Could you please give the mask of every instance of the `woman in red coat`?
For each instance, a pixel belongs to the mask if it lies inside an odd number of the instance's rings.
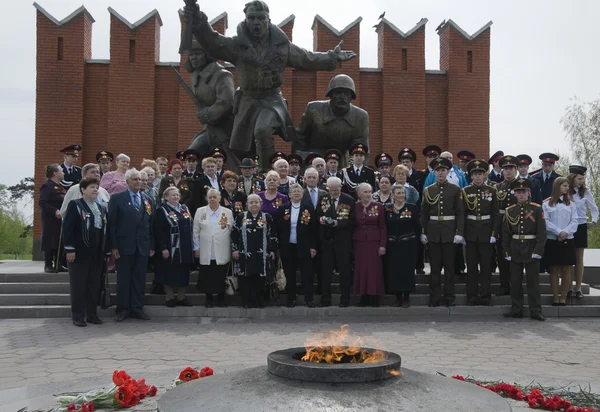
[[[355,262],[354,267],[354,295],[361,295],[360,307],[370,304],[375,307],[379,305],[379,297],[385,294],[383,273],[382,258],[386,251],[387,233],[384,208],[382,204],[372,200],[372,186],[367,183],[361,183],[357,190],[359,200],[356,205],[355,216],[355,223],[353,235],[353,242]]]

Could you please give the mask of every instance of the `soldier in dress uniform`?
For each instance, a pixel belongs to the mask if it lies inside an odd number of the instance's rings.
[[[494,168],[490,172],[488,176],[488,180],[498,183],[503,182],[504,178],[502,171],[502,167],[500,165],[499,161],[504,155],[504,151],[498,151],[492,155],[488,161],[488,163]]]
[[[386,153],[381,153],[375,157],[375,165],[377,169],[375,172],[377,186],[373,189],[374,191],[379,189],[379,181],[382,176],[386,176],[390,179],[392,184],[394,183],[394,179],[390,176],[390,172],[391,166],[393,162],[392,156]]]
[[[542,162],[542,169],[532,177],[539,181],[541,188],[542,195],[542,199],[545,199],[551,196],[552,191],[552,187],[555,179],[561,175],[554,171],[555,162],[559,160],[559,156],[555,154],[551,153],[543,153],[538,157]]]
[[[67,191],[72,185],[79,183],[82,178],[81,168],[76,165],[80,153],[82,149],[82,145],[74,144],[66,147],[60,150],[64,155],[64,160],[61,166],[63,170],[64,176],[60,183],[61,186]]]
[[[535,203],[541,204],[544,198],[542,196],[541,186],[539,180],[533,178],[529,175],[528,170],[532,162],[532,158],[525,154],[517,155],[518,160],[518,164],[517,168],[518,172],[518,178],[524,178],[532,181],[531,197],[531,201]]]
[[[546,225],[541,205],[529,201],[532,184],[531,180],[519,178],[511,182],[511,187],[517,198],[517,204],[507,207],[502,226],[502,240],[504,252],[502,256],[510,265],[511,282],[511,294],[512,306],[510,312],[504,314],[505,317],[516,318],[523,318],[523,270],[525,270],[528,303],[531,318],[540,321],[545,320],[541,310],[539,282],[539,262],[543,254],[546,240]]]
[[[324,158],[326,162],[326,169],[325,176],[326,178],[331,177],[337,177],[342,179],[342,174],[339,168],[340,162],[342,158],[342,155],[340,151],[336,149],[331,149],[325,152]]]
[[[464,242],[464,208],[461,190],[458,186],[451,184],[447,181],[447,174],[453,164],[447,159],[443,158],[435,158],[430,166],[436,175],[437,182],[424,189],[421,211],[421,223],[422,229],[421,242],[429,246],[431,268],[430,291],[429,307],[435,307],[440,305],[441,295],[441,271],[444,267],[444,297],[446,306],[455,306],[454,277],[454,265],[456,245]]]
[[[182,175],[193,181],[203,176],[203,173],[198,170],[198,160],[200,155],[195,149],[189,149],[183,152],[184,164],[185,168]]]
[[[303,160],[301,156],[297,154],[290,154],[287,159],[289,166],[289,176],[295,179],[296,183],[300,184],[300,185],[304,186],[304,181],[303,177],[300,173],[301,165],[303,164]]]
[[[112,167],[112,163],[114,159],[114,154],[108,151],[104,150],[96,153],[96,161],[100,168],[100,178],[106,173],[110,172]]]
[[[503,180],[496,185],[497,192],[499,213],[501,218],[498,222],[495,231],[498,240],[496,244],[497,260],[500,278],[500,289],[496,296],[510,295],[510,270],[508,262],[501,257],[504,255],[502,239],[501,220],[504,216],[506,208],[516,203],[516,198],[513,193],[511,188],[511,184],[516,178],[518,160],[516,156],[506,155],[501,158],[498,162],[502,170],[502,174]]]
[[[227,154],[223,150],[219,148],[214,148],[216,149],[213,149],[210,156],[214,158],[216,162],[217,168],[216,175],[220,183],[220,181],[221,177],[224,170],[224,166],[227,162]]]
[[[249,158],[244,158],[240,165],[241,174],[238,179],[238,190],[248,196],[251,194],[256,194],[260,192],[265,190],[264,183],[263,179],[255,175],[254,172],[256,168],[253,159]]]
[[[462,150],[457,153],[457,156],[459,160],[459,168],[463,173],[464,174],[468,184],[471,184],[472,180],[470,175],[468,172],[467,167],[468,163],[475,159],[477,157],[471,152],[466,150]]]
[[[422,195],[423,187],[426,176],[425,171],[414,168],[414,164],[417,160],[417,156],[413,149],[408,148],[404,148],[399,152],[398,157],[399,162],[401,163],[409,169],[408,183],[412,186],[418,191],[420,196]],[[417,269],[419,266],[417,263]]]
[[[497,193],[495,188],[485,184],[486,174],[489,169],[489,164],[483,160],[471,160],[467,166],[467,171],[473,182],[462,190],[466,216],[465,229],[467,268],[467,305],[474,305],[479,304],[487,306],[491,306],[491,262],[493,249],[496,242],[495,231],[499,218]],[[477,292],[480,284],[480,293]]]
[[[369,183],[372,187],[376,187],[375,171],[363,164],[366,156],[368,153],[368,146],[362,143],[354,143],[349,149],[352,161],[352,165],[345,167],[342,172],[343,176],[343,191],[357,199],[358,199],[356,190],[359,184],[364,182]]]

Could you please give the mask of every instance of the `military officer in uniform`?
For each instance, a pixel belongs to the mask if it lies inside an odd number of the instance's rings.
[[[209,156],[213,157],[215,159],[217,168],[216,175],[219,181],[220,181],[222,174],[224,170],[224,166],[227,162],[227,155],[224,150],[223,150],[219,148],[214,148]]]
[[[377,168],[377,171],[375,171],[375,175],[377,184],[377,187],[372,190],[375,190],[379,188],[379,181],[382,176],[386,176],[390,179],[393,184],[395,180],[390,176],[390,172],[391,166],[393,162],[392,156],[386,153],[382,153],[377,155],[375,159],[375,164]]]
[[[251,194],[257,194],[260,192],[265,190],[264,183],[262,177],[256,176],[254,172],[256,168],[253,159],[249,158],[244,158],[239,166],[241,171],[241,175],[238,179],[238,190],[248,196]]]
[[[342,179],[342,174],[339,167],[341,159],[342,159],[342,155],[340,151],[336,149],[331,149],[325,152],[324,159],[325,159],[327,168],[326,169],[325,178],[333,177],[337,177]]]
[[[511,185],[516,177],[518,160],[515,156],[507,155],[501,158],[498,163],[502,169],[502,174],[503,180],[495,186],[497,190],[498,204],[500,218],[495,229],[497,240],[496,247],[497,261],[500,278],[500,289],[495,296],[502,296],[510,294],[510,270],[508,262],[502,258],[504,256],[501,225],[501,220],[504,216],[506,208],[516,203],[516,198],[512,192]]]
[[[204,175],[197,168],[198,166],[199,154],[196,150],[192,149],[187,149],[183,154],[185,170],[183,171],[182,175],[193,181]]]
[[[475,159],[477,157],[471,152],[466,150],[462,150],[457,153],[457,156],[459,160],[459,168],[463,173],[464,174],[468,184],[471,184],[472,180],[470,175],[468,172],[467,167],[468,163]]]
[[[490,158],[488,162],[493,167],[488,176],[488,180],[498,183],[503,182],[504,178],[502,171],[502,168],[499,163],[500,159],[504,156],[504,151],[498,151],[493,154]]]
[[[299,155],[294,153],[289,155],[287,159],[289,166],[289,175],[299,184],[304,186],[304,181],[303,177],[300,173],[301,166],[303,163],[303,158]]]
[[[100,179],[106,173],[110,172],[112,167],[112,163],[114,159],[113,153],[104,150],[96,153],[96,161],[100,168]]]
[[[349,149],[353,164],[344,168],[342,172],[343,176],[343,189],[344,193],[351,195],[357,200],[357,194],[356,190],[359,184],[364,182],[369,183],[372,187],[376,187],[375,171],[364,165],[365,158],[368,153],[368,146],[362,143],[354,143]]]
[[[436,175],[437,182],[424,189],[421,210],[421,223],[422,229],[421,242],[429,246],[431,268],[430,291],[429,307],[435,307],[440,305],[441,295],[441,271],[444,267],[444,297],[446,306],[455,306],[454,277],[454,265],[456,245],[464,242],[464,208],[461,190],[458,186],[447,182],[447,174],[453,164],[447,159],[443,158],[435,158],[430,166]]]
[[[538,179],[534,179],[529,175],[528,170],[532,162],[532,158],[525,154],[517,155],[518,161],[518,167],[517,165],[518,173],[518,178],[524,178],[532,181],[531,197],[531,201],[538,204],[542,204],[544,199],[542,196],[541,186]]]
[[[523,318],[523,270],[525,270],[528,303],[531,318],[540,321],[545,320],[541,310],[539,280],[539,261],[543,255],[546,239],[546,225],[541,205],[529,201],[530,191],[533,183],[529,180],[520,178],[511,182],[511,187],[517,198],[517,204],[507,207],[502,226],[502,240],[504,252],[502,256],[510,265],[511,282],[511,294],[512,306],[510,312],[504,314],[505,317],[516,318]]]
[[[499,217],[497,193],[495,188],[485,184],[486,174],[489,169],[489,164],[483,160],[472,160],[467,165],[467,171],[473,181],[469,186],[465,187],[462,194],[466,212],[465,229],[467,268],[467,305],[474,305],[479,304],[487,306],[491,306],[491,265],[492,253],[496,239],[494,231],[498,224]]]
[[[75,144],[66,147],[60,150],[64,155],[64,160],[61,166],[63,170],[64,176],[60,183],[61,186],[67,191],[72,185],[79,183],[82,178],[81,168],[76,165],[80,153],[83,146]]]
[[[413,149],[408,148],[404,148],[399,152],[398,157],[399,162],[401,163],[409,169],[408,183],[412,186],[418,191],[420,196],[422,195],[423,187],[426,176],[425,171],[414,168],[414,164],[417,160],[417,156]],[[417,263],[417,267],[419,266]]]
[[[431,168],[431,163],[434,159],[438,158],[442,151],[440,147],[436,145],[429,145],[424,148],[422,152],[425,158],[426,165],[424,170],[423,189],[424,187],[425,179],[428,177],[429,173],[433,173],[433,170]]]
[[[555,179],[561,175],[554,171],[555,162],[559,160],[559,156],[555,154],[551,153],[543,153],[538,157],[542,162],[542,170],[537,173],[532,177],[539,181],[541,188],[542,195],[542,199],[545,199],[551,196],[552,191],[552,187]]]

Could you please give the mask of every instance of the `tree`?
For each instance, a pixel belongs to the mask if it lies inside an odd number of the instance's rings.
[[[0,253],[13,255],[16,259],[21,257],[25,254],[30,254],[32,249],[32,227],[26,223],[23,214],[16,205],[16,201],[11,200],[11,194],[8,188],[4,185],[0,185]]]
[[[18,183],[7,188],[10,193],[11,199],[15,201],[31,199],[33,198],[34,188],[34,181],[33,177],[26,177]]]

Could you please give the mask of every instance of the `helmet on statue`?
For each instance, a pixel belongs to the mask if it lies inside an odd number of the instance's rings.
[[[356,93],[355,84],[353,80],[350,76],[344,74],[340,74],[335,76],[331,79],[328,87],[326,96],[330,97],[331,92],[335,89],[346,89],[351,91],[352,95],[352,99],[356,99]]]

